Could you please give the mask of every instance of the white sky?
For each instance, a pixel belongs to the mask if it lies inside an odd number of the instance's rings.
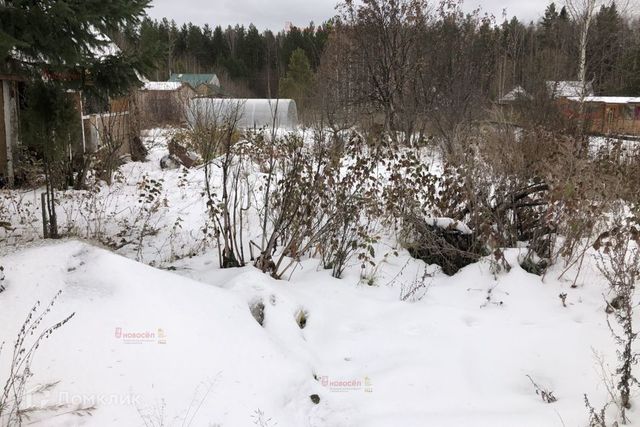
[[[228,25],[243,24],[247,26],[252,23],[261,30],[268,28],[277,31],[284,28],[286,21],[298,26],[305,26],[312,21],[318,24],[335,15],[335,6],[338,0],[153,0],[148,13],[152,18],[161,19],[165,17],[173,19],[179,24],[190,22],[201,25],[207,23],[213,27],[221,24],[224,28]],[[464,10],[470,11],[479,6],[482,10],[495,15],[498,21],[502,21],[502,14],[505,9],[508,17],[515,16],[526,22],[539,20],[550,0],[465,0]],[[564,2],[560,0],[555,3],[560,7]]]

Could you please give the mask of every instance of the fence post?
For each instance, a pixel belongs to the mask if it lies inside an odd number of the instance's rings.
[[[49,230],[47,212],[46,193],[42,192],[44,193],[41,193],[41,208],[42,212],[43,234],[43,238],[46,239],[49,237]]]

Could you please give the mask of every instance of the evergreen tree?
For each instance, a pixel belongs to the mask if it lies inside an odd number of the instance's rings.
[[[603,93],[614,94],[620,89],[621,83],[620,59],[624,56],[623,50],[622,35],[624,28],[624,22],[617,10],[616,3],[612,2],[609,6],[602,6],[596,15],[590,33],[587,61],[588,77],[594,81],[597,90]]]
[[[280,98],[291,98],[295,100],[300,110],[303,110],[308,97],[309,97],[312,89],[314,79],[314,75],[311,69],[309,61],[303,49],[296,49],[291,55],[287,73],[285,78],[281,79],[279,88]]]
[[[68,155],[69,151],[80,139],[80,124],[76,100],[68,93],[68,89],[81,90],[100,103],[108,103],[109,98],[127,94],[133,86],[140,84],[138,75],[151,69],[151,58],[141,50],[127,48],[139,46],[133,39],[137,38],[137,28],[150,0],[73,1],[55,0],[5,0],[0,3],[0,72],[16,73],[26,78],[28,82],[23,100],[23,113],[21,117],[22,141],[39,151],[42,158],[46,182],[46,202],[50,228],[48,233],[52,238],[57,236],[55,209],[55,189],[74,184],[74,169]],[[116,38],[123,44],[119,48],[111,41]],[[78,180],[84,179],[78,174]]]
[[[559,18],[559,15],[556,9],[555,3],[551,2],[547,7],[543,16],[541,24],[545,31],[550,31],[556,23]]]
[[[568,21],[569,18],[566,6],[563,6],[561,9],[559,16],[560,19],[564,21]]]
[[[140,71],[149,70],[149,59],[132,52],[114,51],[108,36],[138,24],[151,0],[72,1],[54,0],[4,0],[0,6],[0,70],[23,74],[33,78],[40,78],[46,74],[64,76],[65,85],[81,89],[88,83],[97,89],[116,94],[125,92],[130,86],[138,81],[133,65]],[[105,66],[113,69],[114,79],[107,79],[105,75]]]
[[[144,48],[154,60],[156,66],[153,74],[148,77],[154,80],[163,80],[168,77],[166,71],[160,73],[167,68],[171,48],[168,33],[162,23],[158,23],[147,18],[142,21],[139,29],[138,42],[139,46]]]
[[[250,25],[245,37],[242,52],[240,52],[241,59],[247,67],[249,73],[255,73],[260,71],[264,68],[265,60],[264,56],[265,50],[264,41],[255,26]]]
[[[212,51],[211,53],[213,57],[213,62],[218,65],[225,62],[230,55],[230,50],[229,45],[222,29],[221,26],[217,26],[213,33],[211,47]]]

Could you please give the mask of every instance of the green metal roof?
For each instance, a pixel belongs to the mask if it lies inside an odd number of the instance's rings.
[[[195,88],[201,84],[211,84],[217,86],[219,85],[219,81],[216,74],[188,74],[172,73],[168,81],[177,82],[181,82],[186,83]]]

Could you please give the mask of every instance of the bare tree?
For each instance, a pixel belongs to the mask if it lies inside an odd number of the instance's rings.
[[[361,3],[356,3],[352,0],[347,0],[339,6],[342,14],[341,18],[349,29],[349,33],[353,41],[352,48],[347,54],[350,58],[348,67],[364,70],[359,75],[364,79],[357,87],[356,101],[363,107],[373,107],[374,116],[378,111],[382,113],[381,126],[395,141],[398,137],[395,132],[403,132],[402,138],[406,143],[410,141],[418,125],[419,107],[416,86],[419,81],[421,59],[418,53],[421,30],[426,26],[428,13],[427,2],[423,0],[365,0]]]
[[[579,54],[578,65],[578,79],[581,85],[580,90],[578,110],[578,128],[579,132],[584,132],[585,122],[585,99],[588,94],[587,67],[587,47],[590,29],[596,8],[597,4],[602,0],[567,0],[567,8],[578,27],[579,38],[578,45]]]

